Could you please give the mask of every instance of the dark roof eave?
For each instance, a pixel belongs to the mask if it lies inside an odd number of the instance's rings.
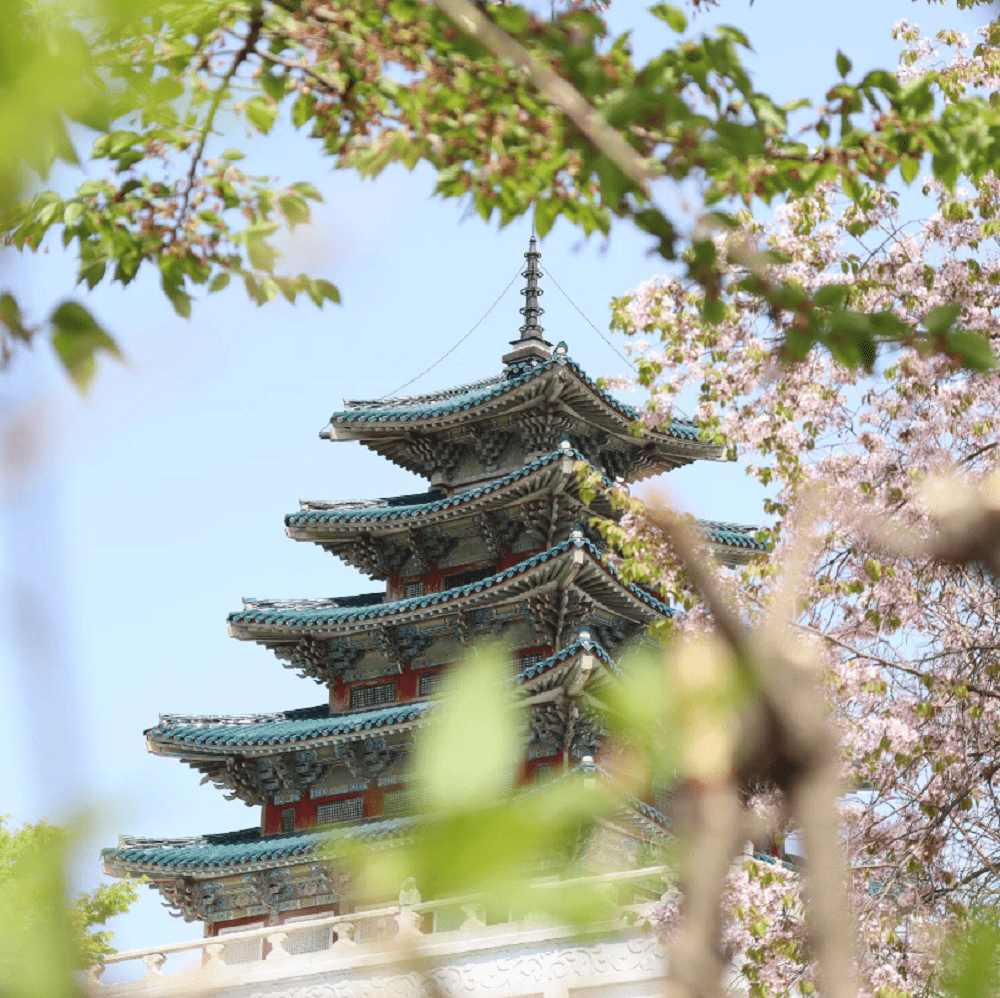
[[[463,604],[502,590],[521,576],[540,569],[550,561],[570,557],[574,550],[624,593],[628,593],[630,600],[644,618],[654,620],[672,616],[672,610],[655,597],[634,585],[622,583],[614,572],[604,565],[600,553],[592,543],[581,537],[571,539],[518,563],[505,571],[466,586],[418,597],[359,608],[338,608],[335,604],[329,608],[330,616],[306,618],[303,614],[315,611],[318,607],[305,607],[290,619],[286,619],[290,610],[248,606],[245,610],[228,615],[231,636],[246,640],[264,640],[285,637],[289,638],[324,632],[338,633],[371,628],[370,622],[380,618],[415,619],[440,613],[442,606],[453,606],[457,609]],[[354,625],[335,631],[331,628],[336,624]],[[338,610],[347,611],[334,617]]]
[[[408,432],[415,426],[441,428],[474,419],[485,407],[496,410],[503,401],[517,400],[522,391],[538,379],[546,379],[568,371],[573,375],[576,384],[595,405],[611,416],[617,425],[617,435],[631,436],[630,427],[641,419],[640,411],[616,399],[590,379],[575,361],[563,354],[537,365],[534,369],[507,381],[487,379],[474,391],[463,393],[460,388],[453,390],[450,402],[445,398],[432,405],[420,403],[434,396],[413,396],[412,406],[396,405],[380,409],[375,407],[378,401],[353,403],[358,407],[334,413],[328,426],[320,432],[320,436],[332,440],[361,440],[373,434]],[[644,428],[643,435],[646,439],[674,447],[693,444],[690,452],[692,459],[721,459],[724,448],[701,441],[695,423],[685,420],[674,420],[675,431]]]

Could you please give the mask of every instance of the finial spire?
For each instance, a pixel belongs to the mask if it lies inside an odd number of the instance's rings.
[[[536,236],[532,233],[528,250],[524,255],[528,265],[521,275],[527,279],[527,285],[520,291],[525,300],[525,306],[519,310],[521,315],[525,317],[525,324],[520,327],[521,340],[541,339],[544,331],[538,320],[544,312],[537,301],[544,292],[539,286],[539,280],[542,275],[538,265],[541,255],[537,248]]]
[[[544,330],[538,320],[544,311],[538,303],[543,291],[539,286],[539,279],[543,276],[538,264],[541,257],[533,228],[528,251],[524,254],[527,264],[522,276],[526,279],[526,286],[520,291],[525,300],[524,306],[519,311],[526,321],[520,328],[520,338],[510,342],[514,349],[502,358],[505,364],[509,364],[536,359],[547,360],[551,358],[551,345],[543,337]]]

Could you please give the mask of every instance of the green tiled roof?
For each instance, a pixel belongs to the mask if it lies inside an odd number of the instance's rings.
[[[587,638],[580,638],[561,649],[551,656],[527,666],[519,672],[517,678],[519,682],[526,682],[539,676],[565,661],[583,652],[594,654],[612,669],[617,669],[611,657],[599,643]]]
[[[156,742],[180,746],[231,748],[249,746],[283,745],[330,737],[364,733],[420,720],[435,706],[434,702],[423,700],[358,711],[331,714],[328,704],[273,713],[237,716],[187,715],[163,715],[157,725],[145,731],[145,735]],[[610,656],[599,643],[588,638],[579,639],[550,656],[521,670],[515,679],[519,683],[529,682],[582,652],[594,653],[611,669],[616,668]]]
[[[527,464],[516,471],[472,489],[448,496],[435,492],[409,496],[391,497],[363,502],[349,501],[342,503],[331,503],[323,508],[308,508],[285,516],[286,525],[340,521],[367,521],[400,519],[417,514],[425,514],[457,506],[507,486],[565,457],[581,461],[587,460],[579,451],[567,445]],[[613,483],[602,475],[605,485],[611,487]]]
[[[759,528],[736,524],[713,521],[697,520],[697,524],[711,542],[727,546],[765,551],[767,546],[757,538]]]
[[[376,819],[363,823],[263,837],[258,827],[238,831],[181,839],[146,839],[121,836],[118,847],[102,850],[102,858],[106,864],[127,866],[138,871],[221,869],[285,861],[297,857],[310,857],[320,849],[326,849],[340,841],[375,842],[399,838],[413,825],[413,817]]]
[[[419,421],[474,408],[524,385],[557,367],[568,368],[599,397],[626,419],[637,422],[641,417],[641,411],[620,401],[589,378],[578,364],[565,353],[565,344],[560,343],[550,360],[537,362],[529,366],[517,365],[496,376],[441,392],[395,399],[359,400],[345,400],[345,410],[333,414],[330,421],[334,424]],[[658,431],[664,435],[697,442],[701,439],[696,422],[674,418],[668,426]]]
[[[356,605],[343,598],[297,601],[244,600],[245,610],[229,614],[229,623],[284,625],[292,627],[319,626],[336,622],[358,622],[446,603],[488,589],[561,555],[574,547],[588,552],[596,562],[602,563],[602,555],[596,546],[580,533],[503,571],[467,585],[411,598],[377,604]],[[630,594],[661,615],[672,616],[673,611],[664,603],[638,585],[620,583]],[[608,574],[617,580],[616,572],[603,565]]]
[[[268,715],[255,715],[247,718],[163,716],[158,725],[146,731],[147,737],[166,743],[197,746],[239,746],[284,744],[375,730],[419,720],[432,705],[424,700],[372,709],[331,715],[327,704]]]

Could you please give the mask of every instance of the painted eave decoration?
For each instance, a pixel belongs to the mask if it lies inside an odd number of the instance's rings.
[[[574,563],[580,566],[573,583],[581,587],[584,578],[611,599],[628,607],[631,617],[649,622],[672,616],[673,610],[639,585],[623,583],[605,562],[599,549],[578,530],[570,538],[503,571],[467,585],[401,600],[377,603],[373,600],[359,605],[358,597],[296,601],[244,600],[245,609],[229,615],[230,632],[234,637],[256,640],[314,634],[339,634],[365,628],[368,621],[389,619],[404,623],[440,613],[439,608],[452,605],[472,608],[480,605],[501,602],[506,598],[523,599],[532,583],[557,583],[562,572],[569,572]]]
[[[676,417],[667,426],[651,429],[641,424],[642,411],[621,401],[597,385],[565,351],[565,344],[559,344],[551,359],[515,365],[496,376],[443,391],[408,397],[367,400],[345,400],[345,409],[334,414],[320,436],[333,440],[350,439],[374,442],[374,438],[410,432],[440,430],[517,411],[535,404],[542,395],[571,409],[591,424],[601,426],[638,447],[653,445],[669,467],[695,459],[721,459],[725,448],[702,439],[697,422]],[[637,425],[641,428],[639,437],[631,431]],[[549,387],[554,380],[559,387]]]
[[[197,715],[163,715],[158,724],[145,732],[150,748],[155,754],[195,758],[232,754],[237,748],[243,755],[258,756],[279,753],[309,745],[310,747],[367,737],[371,734],[405,730],[421,722],[436,706],[431,700],[415,700],[379,708],[331,714],[328,704],[267,714],[223,716]],[[565,680],[584,656],[592,656],[613,673],[618,669],[609,653],[586,633],[552,655],[520,669],[514,681],[531,691],[554,686]]]
[[[331,826],[321,829],[267,836],[263,836],[259,828],[180,839],[151,839],[120,836],[118,847],[102,850],[104,870],[112,875],[155,874],[162,871],[194,875],[217,876],[220,871],[237,870],[242,873],[287,865],[314,857],[318,853],[335,854],[339,842],[383,843],[398,840],[413,827],[415,819],[411,817],[386,818],[345,826]]]

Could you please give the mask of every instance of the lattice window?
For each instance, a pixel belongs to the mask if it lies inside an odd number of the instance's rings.
[[[280,830],[283,832],[291,832],[295,830],[295,808],[286,808],[281,811],[280,816]]]
[[[243,939],[225,943],[225,948],[221,956],[225,963],[230,966],[255,962],[263,960],[263,937],[258,938]],[[242,932],[262,926],[263,922],[227,927],[219,929],[218,934],[221,938],[230,933]]]
[[[404,590],[404,598],[410,598],[423,596],[425,591],[424,584],[422,581],[414,581],[405,583]]]
[[[445,589],[459,588],[481,580],[490,576],[496,573],[496,567],[491,565],[469,569],[445,577],[443,585]]]
[[[536,536],[526,532],[512,545],[512,552],[518,554],[533,552],[540,549],[542,546]]]
[[[397,696],[396,683],[394,682],[375,684],[353,688],[350,694],[350,708],[361,708],[377,706],[396,702]]]
[[[295,955],[320,951],[330,948],[332,941],[333,926],[295,928],[292,923],[313,921],[320,916],[314,915],[287,917],[282,924],[282,929],[287,932],[288,937],[284,947],[290,954]]]
[[[544,652],[530,652],[532,653],[520,654],[517,658],[518,665],[520,670],[524,670],[548,657]]]
[[[359,943],[366,943],[390,938],[398,932],[398,928],[394,920],[389,915],[377,918],[367,918],[363,917],[364,908],[355,908],[356,919],[355,923],[354,942]]]
[[[442,669],[435,672],[420,674],[418,681],[418,696],[432,696],[437,692],[445,675],[445,670]]]
[[[318,805],[317,810],[317,825],[324,825],[336,822],[363,818],[363,800],[361,796],[357,797],[346,798]]]
[[[385,814],[391,814],[412,813],[420,807],[423,799],[422,795],[417,792],[413,786],[409,785],[393,790],[387,791],[384,798]]]

